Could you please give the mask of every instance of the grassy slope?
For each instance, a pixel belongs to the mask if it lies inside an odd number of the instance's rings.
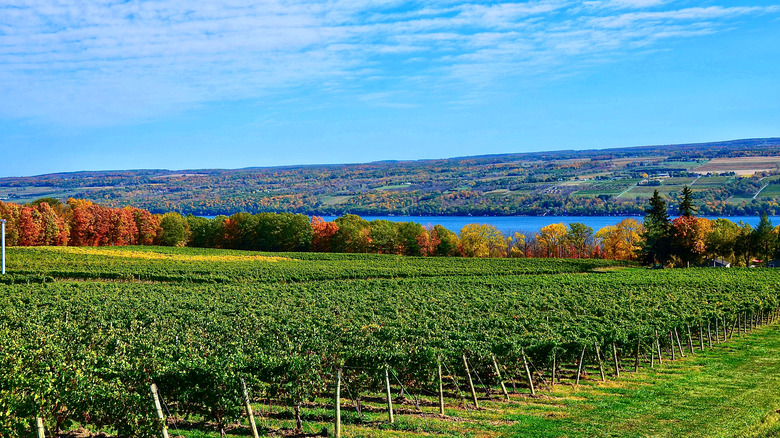
[[[773,411],[780,407],[780,372],[780,326],[765,327],[747,338],[735,340],[718,349],[671,363],[666,362],[662,367],[604,384],[594,384],[594,388],[584,391],[565,388],[552,394],[566,399],[565,418],[556,422],[543,421],[536,432],[513,426],[510,432],[539,436],[652,436],[664,437],[687,436],[730,437],[761,431],[762,418],[776,421],[777,415]],[[780,430],[780,425],[771,428],[776,435]]]
[[[476,437],[510,436],[525,437],[757,437],[780,436],[780,371],[780,325],[761,328],[747,337],[737,338],[713,350],[672,362],[667,361],[651,370],[644,362],[639,374],[624,372],[618,380],[610,379],[605,383],[597,381],[598,373],[592,366],[589,372],[590,377],[577,388],[565,380],[551,391],[540,391],[536,398],[513,394],[511,402],[479,400],[483,409],[477,411],[454,407],[456,400],[447,399],[446,421],[437,415],[435,406],[423,406],[424,416],[416,413],[411,405],[397,406],[395,425],[387,424],[385,411],[379,394],[364,403],[364,417],[360,422],[349,399],[342,400],[343,436],[348,437],[471,436]],[[321,406],[304,409],[305,431],[312,434],[326,427],[332,431],[332,425],[325,419],[332,415],[326,400],[318,400]],[[285,408],[274,406],[272,415],[257,420],[261,433],[295,426]],[[193,430],[173,430],[189,438],[218,436],[217,432]],[[255,404],[256,415],[268,414],[268,406]],[[233,430],[236,437],[250,434],[247,428]],[[634,369],[627,358],[621,366]],[[434,397],[422,397],[433,403]]]
[[[598,374],[590,369],[590,380],[575,388],[565,380],[552,391],[541,391],[537,398],[512,395],[512,402],[482,401],[483,410],[478,411],[448,408],[449,420],[445,421],[435,416],[397,415],[395,425],[383,424],[386,417],[381,404],[372,404],[379,412],[365,415],[370,427],[348,424],[344,426],[344,436],[511,436],[534,437],[671,437],[689,436],[730,437],[742,436],[751,437],[780,436],[780,415],[776,412],[780,406],[780,325],[759,328],[755,333],[703,353],[672,362],[666,361],[651,371],[645,363],[639,374],[624,372],[619,380],[596,381]],[[270,427],[292,426],[292,422],[280,423],[269,421]],[[423,410],[432,414],[436,408],[428,407]],[[311,430],[330,424],[322,422]],[[622,367],[632,368],[627,359]],[[345,401],[343,410],[348,410],[349,402]]]
[[[711,351],[696,352],[694,356],[672,362],[667,361],[651,370],[644,362],[639,374],[623,372],[620,379],[609,379],[605,384],[597,380],[598,372],[591,365],[588,378],[577,388],[565,380],[551,391],[540,391],[536,398],[513,394],[511,402],[490,401],[481,397],[482,410],[476,411],[455,407],[457,400],[447,399],[446,421],[437,416],[434,405],[422,407],[426,415],[415,414],[411,405],[396,406],[396,422],[392,425],[386,423],[386,415],[379,393],[372,401],[364,402],[364,418],[359,422],[346,393],[343,401],[344,437],[470,436],[479,437],[504,436],[541,437],[667,437],[694,436],[721,437],[755,437],[780,436],[780,390],[780,325],[761,328],[747,337],[737,338]],[[332,414],[323,408],[329,401],[319,400],[319,407],[304,410],[307,431],[313,433],[331,425],[325,418]],[[260,428],[267,431],[293,427],[293,422],[283,409],[277,406],[271,419],[262,420]],[[189,438],[218,435],[201,431],[186,431],[182,433]],[[257,404],[256,412],[268,412],[268,407]],[[627,357],[621,367],[634,369]],[[422,397],[433,403],[434,397]]]

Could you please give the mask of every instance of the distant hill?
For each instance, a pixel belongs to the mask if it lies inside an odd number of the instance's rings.
[[[89,199],[107,206],[133,205],[156,212],[177,211],[202,215],[231,214],[237,212],[285,211],[310,214],[413,215],[597,215],[642,213],[647,199],[656,189],[673,203],[683,185],[690,185],[702,214],[752,215],[767,211],[771,214],[780,214],[780,137],[707,143],[488,155],[417,161],[387,161],[359,164],[313,165],[235,169],[94,171],[51,174],[27,177],[0,178],[0,201],[24,203],[43,197]]]

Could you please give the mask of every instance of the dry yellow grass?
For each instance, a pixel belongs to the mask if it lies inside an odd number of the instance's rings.
[[[756,172],[772,170],[776,168],[780,162],[780,156],[759,156],[755,157],[743,157],[721,158],[716,158],[693,170],[697,172],[734,172],[738,175],[751,175]]]
[[[292,259],[285,257],[250,255],[214,255],[176,254],[127,250],[118,251],[109,249],[94,247],[50,247],[49,250],[70,254],[93,255],[121,258],[127,258],[151,260],[179,261],[188,262],[265,262],[288,261]]]

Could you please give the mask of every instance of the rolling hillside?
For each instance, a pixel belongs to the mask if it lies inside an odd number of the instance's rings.
[[[575,151],[562,151],[465,157],[435,160],[378,162],[361,164],[322,165],[238,169],[164,170],[129,170],[64,173],[0,179],[0,200],[25,203],[43,197],[88,199],[110,206],[132,205],[155,212],[174,211],[204,215],[231,214],[237,212],[283,211],[309,214],[418,215],[597,215],[642,213],[644,203],[655,189],[672,201],[684,185],[691,185],[702,214],[754,215],[765,211],[777,215],[780,195],[780,137],[712,143]]]

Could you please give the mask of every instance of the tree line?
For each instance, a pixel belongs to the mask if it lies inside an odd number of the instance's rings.
[[[774,227],[766,212],[761,215],[760,221],[756,228],[742,221],[735,223],[726,219],[710,220],[696,216],[697,208],[693,203],[691,189],[686,186],[682,189],[678,209],[680,216],[670,219],[666,202],[656,190],[650,199],[643,225],[644,229],[638,254],[641,261],[649,265],[660,266],[693,266],[726,262],[736,266],[756,266],[765,265],[773,259],[780,257],[780,227]]]
[[[347,214],[327,222],[320,217],[289,213],[241,213],[210,218],[175,213],[155,214],[135,207],[109,208],[84,200],[70,199],[64,204],[55,199],[44,198],[25,205],[0,202],[0,217],[7,220],[7,243],[11,246],[106,246],[139,245],[183,246],[279,252],[324,252],[393,254],[415,256],[604,258],[633,259],[643,226],[634,219],[626,219],[615,226],[605,227],[597,232],[582,223],[548,225],[532,236],[517,232],[507,237],[494,226],[474,223],[466,225],[457,233],[439,225],[425,227],[418,223],[383,220],[368,221],[356,215]]]
[[[656,266],[692,266],[709,264],[714,259],[721,259],[737,266],[747,266],[780,256],[780,227],[774,228],[765,213],[756,229],[743,222],[735,223],[725,219],[710,220],[696,216],[690,189],[685,186],[680,197],[678,218],[670,219],[666,203],[656,190],[650,199],[643,224],[631,217],[596,231],[583,223],[552,223],[534,233],[506,235],[492,225],[470,223],[456,233],[440,225],[425,227],[419,223],[382,220],[369,221],[352,214],[345,214],[332,221],[325,221],[321,217],[290,213],[239,213],[211,218],[175,213],[153,214],[146,210],[132,207],[112,208],[73,198],[64,203],[52,198],[44,198],[25,205],[0,202],[0,217],[7,220],[7,243],[11,246],[38,246],[43,245],[100,246],[144,245],[182,246],[280,252],[304,252],[373,253],[418,256],[593,258],[640,261]]]

